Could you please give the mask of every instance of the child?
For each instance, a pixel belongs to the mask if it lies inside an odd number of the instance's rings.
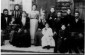
[[[55,46],[55,42],[54,42],[52,29],[50,28],[48,23],[46,23],[45,26],[46,27],[42,29],[42,32],[43,36],[41,40],[43,42],[41,43],[43,48],[45,48],[49,49],[50,47],[54,47]]]

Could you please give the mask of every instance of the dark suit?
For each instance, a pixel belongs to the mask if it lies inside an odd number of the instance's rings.
[[[59,36],[59,30],[61,30],[62,22],[61,23],[62,18],[60,17],[58,18],[57,16],[55,20],[54,18],[54,31],[58,34],[56,35],[57,34],[54,35],[55,45],[54,51],[56,54],[57,50],[59,50],[60,45],[61,41],[61,38]]]
[[[47,21],[48,22],[50,26],[53,30],[54,32],[54,20],[56,17],[56,12],[51,13],[51,12],[48,14]],[[53,19],[50,19],[51,18]]]
[[[9,24],[11,21],[11,16],[10,15],[6,15],[2,14],[1,17],[1,29],[4,30],[8,27],[6,26],[9,26]],[[7,18],[7,19],[6,20],[6,18]]]
[[[77,18],[73,19],[72,23],[71,27],[72,25],[72,32],[84,32],[84,25],[83,20],[79,19],[78,20],[76,23],[76,19]]]
[[[78,53],[78,49],[75,47],[79,47],[81,49],[85,48],[83,47],[84,45],[84,33],[83,35],[84,31],[84,26],[83,19],[82,21],[79,17],[77,21],[76,17],[75,19],[73,19],[72,23],[71,27],[72,25],[71,32],[74,32],[72,37],[74,37],[72,41],[74,42],[72,42],[73,46],[72,47],[74,51]],[[82,36],[79,36],[80,33]]]
[[[12,16],[8,15],[1,14],[1,30],[3,30],[3,32],[1,34],[1,41],[3,42],[1,42],[3,45],[4,40],[9,40],[9,35],[8,28],[9,24],[11,21],[11,17]]]
[[[82,21],[80,18],[76,24],[75,17],[71,15],[68,15],[64,17],[65,21],[64,19],[63,22],[66,26],[68,31],[70,32],[69,37],[67,40],[67,47],[70,53],[73,52],[71,50],[73,49],[77,54],[79,52],[77,48],[76,49],[78,40],[79,39],[74,39],[77,37],[78,38],[78,34],[76,33],[74,33],[74,36],[72,36],[72,33],[75,32],[82,32],[82,29],[85,29],[83,28],[84,24],[83,26]],[[68,25],[69,23],[69,27]]]
[[[75,20],[75,17],[71,15],[66,15],[62,20],[62,24],[63,24],[66,26],[67,30],[71,31],[69,30],[71,30],[71,26],[73,21],[74,18]],[[68,24],[69,24],[69,25],[68,26]]]

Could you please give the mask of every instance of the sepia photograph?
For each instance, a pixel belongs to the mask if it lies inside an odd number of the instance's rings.
[[[60,54],[64,55],[65,54],[72,54],[83,55],[84,53],[84,27],[85,21],[84,23],[85,15],[85,0],[1,0],[1,55],[13,55],[18,54],[22,55],[27,54],[49,54],[47,55],[51,54],[53,55]]]

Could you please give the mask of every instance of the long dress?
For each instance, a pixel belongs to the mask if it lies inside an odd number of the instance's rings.
[[[37,29],[38,25],[38,21],[39,13],[38,11],[31,11],[30,16],[30,32],[31,40],[31,44],[34,44],[35,33]]]
[[[13,37],[14,35],[12,42],[10,43],[14,46],[19,47],[30,47],[31,46],[31,42],[30,41],[32,40],[30,40],[29,27],[29,20],[28,19],[30,18],[24,18],[22,17],[19,22],[19,27],[17,28],[22,30],[19,31],[18,29],[18,32],[14,32],[14,33]]]
[[[42,31],[43,36],[41,40],[42,42],[42,47],[50,45],[52,47],[56,46],[55,45],[55,43],[53,37],[53,33],[51,28],[47,28],[47,29],[46,31],[44,27]]]

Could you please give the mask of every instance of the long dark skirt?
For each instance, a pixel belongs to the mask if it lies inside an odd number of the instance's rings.
[[[34,45],[37,46],[41,46],[41,39],[43,35],[41,32],[41,30],[38,30],[36,33],[34,40]]]
[[[31,42],[30,35],[29,33],[14,33],[14,35],[13,39],[11,43],[13,46],[20,47],[30,47],[31,46]]]

